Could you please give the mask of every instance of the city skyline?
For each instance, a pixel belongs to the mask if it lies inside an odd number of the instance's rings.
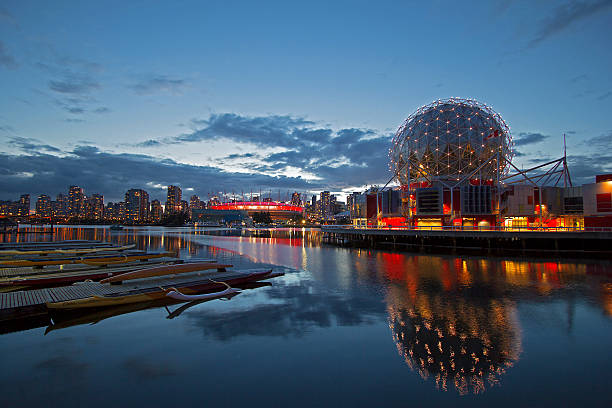
[[[612,1],[530,3],[507,1],[474,3],[469,7],[445,2],[417,5],[355,3],[352,7],[315,3],[304,5],[273,4],[228,6],[214,3],[185,2],[178,5],[152,4],[142,7],[118,3],[106,7],[75,2],[44,3],[7,1],[0,7],[0,83],[4,91],[0,104],[0,172],[0,200],[13,200],[21,194],[53,194],[75,184],[103,195],[109,201],[120,201],[126,186],[148,191],[152,198],[164,198],[166,185],[179,185],[186,193],[206,197],[209,191],[330,191],[341,196],[389,181],[388,156],[392,136],[407,116],[432,100],[454,96],[472,97],[491,105],[508,122],[515,140],[515,164],[527,167],[562,155],[564,133],[567,138],[569,167],[577,184],[591,182],[595,175],[612,171],[608,146],[612,138],[612,125],[606,114],[612,105],[612,83],[608,74],[612,60],[608,47]]]

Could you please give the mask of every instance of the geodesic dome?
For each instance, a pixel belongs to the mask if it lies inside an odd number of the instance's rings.
[[[458,181],[478,169],[472,177],[484,180],[496,180],[498,169],[501,176],[508,171],[507,161],[512,160],[512,137],[508,127],[499,114],[495,112],[489,107],[475,100],[458,98],[450,98],[436,101],[420,108],[406,119],[396,132],[390,151],[391,169],[396,175],[401,185],[408,185],[411,181],[434,180],[453,180]],[[498,167],[497,157],[501,159]]]

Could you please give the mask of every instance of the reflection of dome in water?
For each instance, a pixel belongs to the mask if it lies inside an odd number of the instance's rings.
[[[399,352],[411,368],[416,371],[425,379],[433,376],[438,387],[446,391],[450,382],[460,394],[479,393],[498,382],[505,369],[512,366],[520,354],[521,340],[513,306],[510,302],[490,299],[482,300],[458,299],[446,300],[439,295],[418,294],[415,302],[408,302],[406,293],[399,287],[391,287],[390,292],[388,310],[390,327]]]

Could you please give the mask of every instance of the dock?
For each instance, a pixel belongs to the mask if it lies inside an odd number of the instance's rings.
[[[119,310],[139,310],[142,306],[124,307],[128,305],[145,303],[152,307],[156,305],[182,303],[186,301],[171,299],[165,295],[171,290],[184,296],[194,294],[221,293],[232,284],[238,289],[243,285],[261,284],[262,281],[282,275],[269,269],[248,270],[226,270],[232,265],[218,264],[213,260],[194,262],[191,268],[180,259],[172,252],[152,253],[133,249],[133,245],[120,246],[98,241],[61,241],[63,242],[0,243],[0,299],[0,334],[53,324],[52,316],[58,317],[81,308],[86,308],[85,312],[124,306]],[[89,259],[97,262],[83,262]],[[114,264],[115,257],[119,262]]]
[[[254,280],[247,279],[253,270],[242,270],[238,271],[207,271],[184,275],[172,275],[154,279],[146,279],[120,284],[101,284],[97,282],[83,282],[68,286],[0,293],[0,334],[15,331],[46,325],[50,322],[50,312],[46,304],[84,299],[98,296],[109,298],[137,294],[144,294],[159,291],[160,287],[166,288],[175,287],[194,289],[203,292],[218,290],[218,287],[222,287],[221,281],[231,282],[238,287],[243,283],[251,283],[276,277],[283,273],[269,273],[260,279]]]
[[[379,249],[410,250],[410,251],[499,255],[529,255],[541,257],[565,257],[580,258],[591,257],[612,259],[612,231],[558,231],[536,230],[469,230],[454,228],[377,228],[334,226],[322,226],[322,241],[327,244],[352,247]]]

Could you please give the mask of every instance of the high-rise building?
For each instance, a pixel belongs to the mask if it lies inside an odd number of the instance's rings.
[[[52,204],[51,200],[49,196],[41,193],[38,197],[36,204],[36,215],[39,217],[43,217],[48,218],[52,216]]]
[[[18,208],[19,202],[11,201],[12,200],[7,200],[5,201],[0,201],[0,216],[16,216],[18,213]]]
[[[92,194],[92,196],[86,199],[86,205],[85,216],[90,219],[99,220],[103,219],[104,213],[104,200],[103,195],[99,194]]]
[[[167,199],[165,209],[165,213],[173,213],[182,211],[181,210],[182,192],[179,186],[169,185],[167,191]]]
[[[197,195],[193,195],[190,197],[189,210],[189,215],[191,219],[192,217],[192,211],[195,210],[199,210],[204,208],[204,204]]]
[[[30,196],[29,194],[25,194],[20,196],[20,198],[18,208],[18,216],[29,216],[30,208]]]
[[[156,199],[151,202],[151,220],[155,222],[159,222],[161,220],[163,213],[163,209],[159,200]]]
[[[106,206],[104,212],[104,219],[114,222],[121,222],[125,220],[125,202],[116,202],[118,203],[109,202]]]
[[[180,212],[185,213],[187,213],[189,208],[189,205],[187,201],[185,200],[181,200],[180,205]]]
[[[126,218],[133,222],[146,222],[149,218],[149,196],[147,192],[141,189],[129,189],[125,195],[125,204]]]
[[[79,217],[84,215],[85,199],[85,195],[82,188],[77,186],[70,186],[69,189],[67,207],[67,217]]]
[[[295,206],[301,206],[301,198],[299,193],[295,192],[292,195],[291,200],[291,204]]]
[[[320,204],[319,206],[320,216],[323,221],[331,220],[333,215],[331,198],[332,196],[329,191],[324,191],[320,193]],[[334,199],[335,202],[335,196]]]
[[[67,204],[68,200],[66,195],[59,193],[56,197],[56,201],[52,203],[53,212],[53,216],[55,217],[62,218],[66,217],[67,213]]]

